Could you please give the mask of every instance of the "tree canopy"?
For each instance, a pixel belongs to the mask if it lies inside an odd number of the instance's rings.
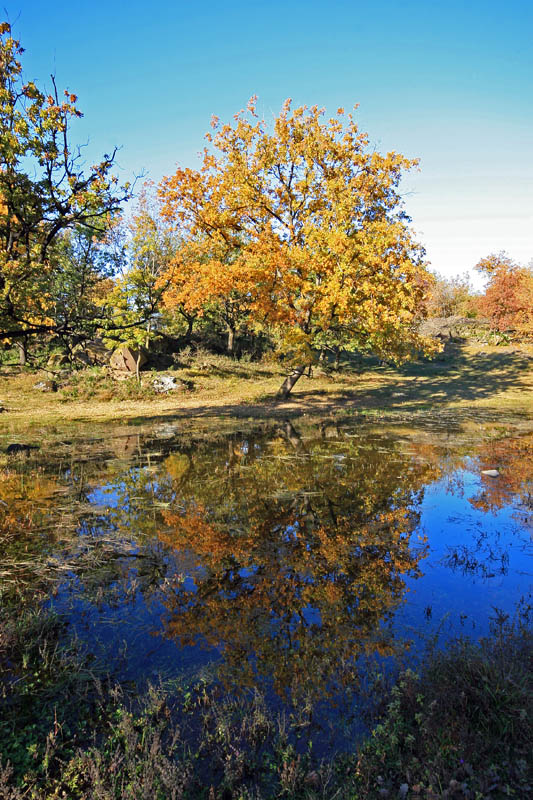
[[[484,294],[479,301],[480,311],[487,316],[492,326],[499,330],[512,329],[522,334],[531,335],[533,331],[533,268],[526,266],[522,266],[514,262],[505,252],[491,254],[481,259],[476,266],[477,270],[488,277],[488,283]]]
[[[81,117],[76,95],[66,90],[60,94],[53,76],[51,93],[44,92],[32,81],[23,81],[20,57],[23,51],[18,41],[12,37],[10,25],[5,22],[0,25],[0,336],[13,339],[46,332],[75,335],[89,318],[95,320],[96,308],[81,316],[81,304],[77,304],[75,313],[66,313],[66,304],[57,298],[65,297],[64,288],[79,283],[79,258],[65,258],[66,251],[76,241],[85,241],[83,260],[85,275],[90,262],[94,268],[89,283],[94,283],[98,273],[94,252],[98,244],[104,244],[108,229],[124,201],[131,197],[130,185],[119,186],[117,178],[112,175],[116,151],[104,155],[100,161],[87,168],[83,165],[82,150],[72,144],[70,130],[72,120]],[[92,261],[86,260],[90,249]]]
[[[424,250],[415,238],[399,192],[403,175],[417,166],[417,161],[393,151],[382,154],[370,145],[369,136],[358,128],[355,115],[340,108],[329,119],[319,106],[293,108],[290,99],[270,121],[259,116],[255,97],[225,125],[214,116],[198,169],[181,166],[155,188],[148,182],[129,215],[124,210],[134,194],[130,183],[120,186],[114,172],[116,148],[92,165],[84,162],[83,149],[72,142],[72,123],[82,116],[75,93],[59,91],[53,75],[48,92],[22,77],[21,47],[6,21],[0,24],[0,343],[18,345],[20,362],[25,365],[29,344],[32,363],[42,363],[56,347],[73,360],[78,345],[99,335],[110,348],[120,342],[137,347],[158,340],[164,352],[160,364],[188,345],[253,358],[274,350],[286,376],[278,395],[286,398],[299,378],[317,361],[339,363],[340,351],[370,354],[394,363],[435,352],[439,346],[419,333],[423,316],[486,316],[493,328],[530,335],[533,328],[533,271],[501,253],[482,258],[476,268],[489,278],[484,295],[475,295],[467,275],[449,279],[428,271]]]
[[[327,122],[319,107],[292,109],[288,100],[271,126],[258,116],[254,97],[245,110],[236,115],[234,125],[222,125],[214,117],[200,170],[181,168],[161,182],[160,189],[164,215],[181,229],[188,242],[187,257],[179,253],[173,265],[172,283],[192,302],[201,304],[214,297],[233,298],[246,306],[255,327],[267,326],[277,333],[280,350],[290,356],[296,368],[280,391],[286,395],[320,349],[331,343],[353,350],[369,350],[398,362],[431,345],[417,334],[418,315],[424,291],[423,249],[414,241],[398,190],[402,173],[418,163],[394,152],[382,155],[370,148],[367,133],[360,132],[352,114],[345,115],[342,109]]]

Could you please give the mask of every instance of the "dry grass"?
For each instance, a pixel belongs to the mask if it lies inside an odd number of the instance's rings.
[[[55,393],[45,393],[33,387],[43,376],[4,370],[0,375],[0,405],[5,409],[0,416],[0,432],[13,433],[68,423],[137,420],[170,417],[192,418],[215,417],[257,418],[290,414],[319,414],[376,409],[409,413],[430,410],[491,409],[505,413],[531,413],[533,409],[533,346],[492,347],[485,345],[453,345],[443,360],[411,364],[398,369],[386,366],[368,366],[361,370],[346,362],[342,371],[327,373],[316,369],[312,378],[301,378],[288,402],[276,403],[274,397],[283,377],[283,371],[278,364],[240,362],[213,355],[173,373],[192,388],[161,396],[129,397],[118,401],[113,391],[95,391],[91,397],[70,398],[68,387]],[[153,374],[147,373],[142,377],[145,385],[151,381]]]

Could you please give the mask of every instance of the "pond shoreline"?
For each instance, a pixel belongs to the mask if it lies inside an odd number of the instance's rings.
[[[260,690],[225,697],[222,686],[206,677],[196,682],[166,684],[159,678],[143,694],[121,686],[98,669],[74,641],[57,645],[62,620],[51,612],[35,612],[30,608],[16,618],[0,612],[0,679],[8,678],[13,668],[21,671],[25,680],[7,688],[11,700],[1,724],[0,759],[0,798],[10,800],[68,797],[72,800],[134,800],[143,797],[201,800],[299,798],[303,800],[371,800],[410,796],[427,800],[469,800],[511,796],[528,798],[531,788],[531,755],[528,744],[533,736],[533,631],[523,620],[496,622],[491,635],[474,644],[465,639],[450,643],[444,651],[430,651],[416,672],[409,669],[384,675],[377,663],[369,678],[367,727],[370,733],[348,751],[321,757],[308,746],[308,736],[317,724],[305,708],[290,717],[273,713]],[[2,675],[8,649],[10,654],[7,675]],[[21,718],[32,723],[20,729]],[[57,698],[63,698],[58,713]]]
[[[447,361],[418,362],[396,369],[386,366],[373,366],[357,371],[349,366],[341,372],[316,371],[311,378],[301,378],[289,400],[276,402],[275,393],[284,374],[279,365],[235,361],[219,356],[172,373],[176,380],[188,388],[160,396],[150,388],[162,373],[146,372],[139,387],[133,379],[116,384],[103,369],[93,369],[67,375],[57,392],[42,392],[36,386],[47,373],[0,371],[0,433],[44,432],[48,428],[106,423],[149,424],[159,420],[228,425],[238,421],[356,416],[374,419],[390,417],[414,420],[434,415],[465,421],[478,415],[482,419],[502,420],[533,417],[533,349],[492,348],[467,345],[454,347]]]
[[[74,401],[46,395],[25,419],[20,396],[16,418],[0,414],[0,542],[4,548],[0,568],[0,685],[4,715],[0,720],[0,799],[69,797],[73,800],[135,800],[139,797],[262,800],[363,800],[387,797],[467,799],[527,795],[531,788],[527,744],[533,734],[533,636],[523,559],[529,557],[533,430],[526,371],[518,393],[514,384],[476,389],[482,377],[471,378],[462,396],[429,403],[430,395],[412,375],[403,378],[405,390],[415,380],[416,395],[394,397],[390,385],[403,377],[389,369],[359,376],[367,394],[349,387],[305,393],[282,405],[194,396],[179,408],[163,408],[165,401],[111,402],[112,421],[55,414],[78,407]],[[316,686],[302,674],[343,687],[330,718],[313,703]],[[273,705],[270,681],[295,690],[292,703]],[[193,662],[191,635],[210,643],[212,654]],[[354,721],[358,713],[371,736],[359,740]],[[384,622],[399,619],[397,636]],[[426,373],[433,390],[441,383]]]

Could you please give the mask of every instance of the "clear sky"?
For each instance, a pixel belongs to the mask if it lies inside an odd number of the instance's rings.
[[[143,171],[155,181],[174,171],[176,164],[195,166],[212,113],[227,121],[256,93],[266,118],[277,112],[287,96],[295,103],[324,106],[330,112],[359,103],[358,121],[378,149],[398,151],[421,160],[420,173],[408,175],[403,184],[406,206],[433,268],[448,276],[470,270],[480,257],[504,249],[517,260],[528,263],[533,256],[533,0],[360,0],[244,2],[240,0],[213,1],[125,0],[67,2],[63,0],[8,0],[7,15],[24,48],[24,76],[49,85],[49,73],[54,72],[59,86],[75,91],[85,116],[75,129],[80,141],[89,140],[88,159],[120,144],[119,162],[124,180]]]

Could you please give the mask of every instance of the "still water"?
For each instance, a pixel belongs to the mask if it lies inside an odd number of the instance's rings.
[[[39,511],[39,526],[28,551],[58,567],[58,586],[46,603],[65,617],[69,629],[117,679],[144,684],[157,678],[191,680],[208,673],[231,691],[259,685],[280,702],[336,701],[354,679],[354,666],[371,657],[416,659],[430,640],[439,645],[456,636],[480,637],[488,632],[492,621],[530,612],[533,545],[533,434],[397,428],[383,430],[353,422],[339,424],[275,422],[227,434],[185,431],[170,422],[148,429],[99,429],[98,434],[73,442],[61,440],[10,463],[20,514]],[[9,505],[10,484],[6,479],[0,489],[0,500]],[[498,470],[498,476],[483,475],[485,470]]]

